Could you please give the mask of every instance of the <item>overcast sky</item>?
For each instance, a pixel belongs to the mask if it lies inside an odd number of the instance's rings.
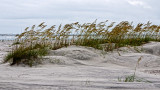
[[[103,21],[107,20],[119,22],[120,21],[132,21],[136,23],[139,22],[145,23],[143,22],[151,21],[155,24],[160,24],[160,0],[0,0],[0,33],[21,33],[27,26],[31,26],[34,24],[38,25],[40,23],[44,21],[48,25],[56,25],[70,23],[75,22],[77,21],[82,23],[85,22],[92,22],[96,19],[98,19],[98,21]]]

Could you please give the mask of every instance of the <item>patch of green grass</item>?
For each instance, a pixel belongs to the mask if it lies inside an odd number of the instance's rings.
[[[134,75],[130,75],[123,78],[121,77],[118,77],[118,81],[121,82],[140,82],[153,83],[150,81],[146,80],[142,78],[139,78]]]
[[[118,76],[118,81],[121,82],[135,82],[136,80],[135,76],[133,75],[129,75],[131,76],[127,76],[123,79],[119,77]]]
[[[85,46],[91,47],[102,50],[104,48],[99,44],[102,44],[106,42],[102,39],[85,39],[81,42],[77,41],[76,44],[76,45]]]

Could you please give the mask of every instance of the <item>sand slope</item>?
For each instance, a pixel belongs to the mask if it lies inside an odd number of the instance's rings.
[[[159,52],[160,48],[160,43],[152,42],[136,48],[132,47],[124,47],[109,53],[105,53],[95,49],[78,46],[70,46],[66,48],[62,48],[54,51],[50,51],[50,54],[44,57],[43,65],[36,66],[31,68],[30,67],[14,66],[10,67],[7,63],[5,64],[0,64],[0,90],[95,90],[118,89],[156,89],[160,89],[160,56]],[[124,77],[128,75],[132,75],[134,72],[134,68],[139,57],[143,57],[140,63],[137,71],[136,76],[145,80],[141,82],[119,82],[117,77]],[[4,56],[10,48],[8,46],[11,42],[0,42],[0,60],[2,61]],[[154,52],[149,52],[152,51]]]
[[[66,48],[57,49],[59,50],[54,50],[50,51],[50,54],[49,55],[44,57],[44,58],[48,58],[49,60],[50,61],[46,63],[51,63],[61,65],[75,65],[73,64],[80,65],[96,65],[104,60],[105,60],[105,59],[101,53],[101,52],[92,48],[90,48],[79,46],[70,46]],[[47,59],[46,61],[48,61]]]
[[[106,60],[107,58],[108,62],[123,66],[131,67],[135,67],[139,58],[141,57],[141,62],[140,60],[139,68],[159,68],[160,66],[160,42],[152,42],[150,43],[142,45],[144,46],[132,47],[123,47],[117,50],[115,50],[106,55]]]

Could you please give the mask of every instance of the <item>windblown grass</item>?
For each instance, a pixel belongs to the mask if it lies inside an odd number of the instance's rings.
[[[111,51],[120,47],[126,46],[128,45],[133,46],[137,46],[141,45],[150,41],[160,41],[160,26],[156,25],[153,25],[149,22],[146,23],[148,24],[144,24],[140,23],[135,26],[131,23],[127,21],[123,21],[116,25],[115,26],[115,22],[108,23],[108,20],[101,22],[97,23],[97,19],[92,23],[87,23],[81,24],[78,22],[64,25],[64,26],[60,25],[57,29],[55,25],[54,25],[49,28],[46,29],[47,25],[46,26],[44,22],[38,25],[39,26],[33,25],[31,28],[27,27],[24,32],[19,35],[17,35],[17,37],[13,45],[13,48],[11,52],[6,57],[5,62],[11,61],[11,65],[12,65],[20,63],[24,63],[23,61],[25,58],[25,64],[28,64],[30,62],[32,63],[33,60],[38,59],[39,56],[46,55],[38,52],[42,52],[40,50],[44,51],[46,54],[45,48],[47,47],[50,49],[54,50],[71,45],[77,45],[93,47],[97,49],[100,49],[106,51]],[[39,48],[34,48],[37,47]],[[9,60],[12,59],[14,60]]]

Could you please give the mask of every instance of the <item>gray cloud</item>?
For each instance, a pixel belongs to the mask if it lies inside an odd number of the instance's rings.
[[[52,25],[54,24],[58,25],[62,23],[62,24],[69,23],[77,21],[82,22],[91,22],[97,19],[100,21],[104,21],[107,19],[113,21],[117,21],[117,22],[125,20],[137,22],[146,22],[150,20],[151,21],[156,24],[160,24],[160,13],[158,9],[160,8],[159,4],[160,2],[159,0],[1,0],[0,7],[0,13],[1,11],[0,18],[0,33],[20,33],[26,26],[30,26],[33,24],[38,24],[42,22],[43,21],[47,22],[48,25]]]

